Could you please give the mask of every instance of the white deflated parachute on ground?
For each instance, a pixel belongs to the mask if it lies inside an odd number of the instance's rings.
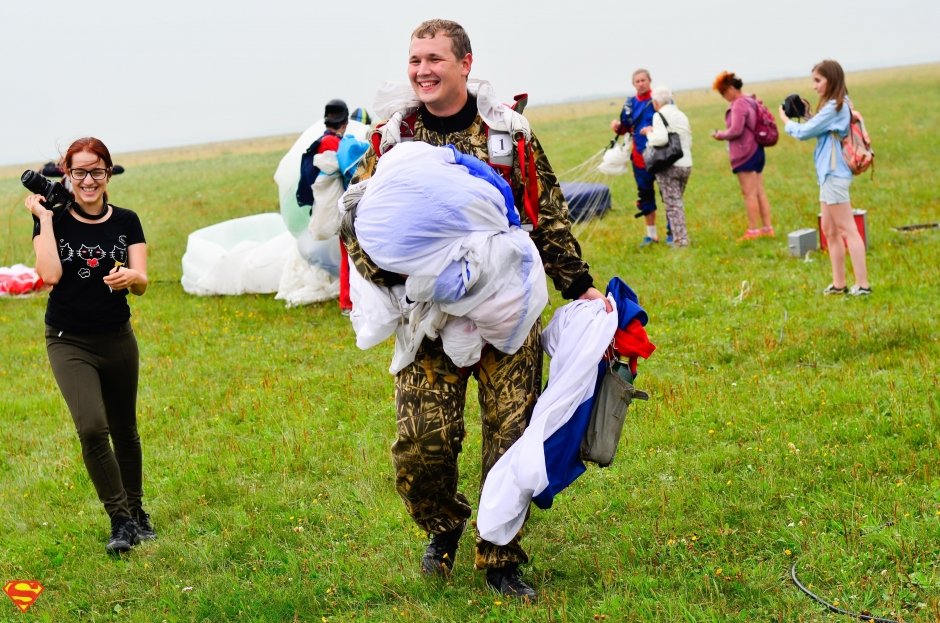
[[[374,176],[364,184],[349,189],[347,197],[362,193],[355,214],[356,239],[379,268],[407,276],[405,285],[391,290],[374,285],[351,270],[352,322],[360,348],[369,348],[396,333],[396,350],[391,367],[393,373],[409,364],[424,337],[441,337],[446,354],[460,367],[478,362],[484,341],[503,352],[514,353],[520,348],[548,301],[545,273],[536,247],[520,224],[508,184],[486,164],[451,147],[436,147],[420,142],[402,142],[381,157]]]
[[[195,231],[189,235],[186,250],[182,259],[183,274],[181,284],[187,293],[198,295],[235,295],[249,293],[271,293],[276,291],[286,257],[285,250],[296,245],[294,237],[287,229],[281,216],[275,213],[266,213],[229,220]]]

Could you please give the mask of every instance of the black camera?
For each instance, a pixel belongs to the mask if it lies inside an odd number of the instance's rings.
[[[73,196],[61,183],[52,181],[33,170],[25,170],[21,177],[21,184],[32,192],[43,196],[43,202],[46,208],[58,213],[67,210],[73,206],[74,200]]]
[[[809,105],[808,102],[797,94],[791,94],[787,96],[782,105],[786,116],[792,119],[804,118],[808,116]]]

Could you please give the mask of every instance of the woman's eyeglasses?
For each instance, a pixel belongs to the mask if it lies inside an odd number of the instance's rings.
[[[108,173],[108,170],[103,168],[99,168],[88,170],[79,168],[77,169],[71,169],[69,175],[73,180],[80,181],[84,179],[89,174],[93,180],[99,181],[105,179]]]

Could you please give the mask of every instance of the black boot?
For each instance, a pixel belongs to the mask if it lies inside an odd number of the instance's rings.
[[[460,539],[466,527],[466,520],[463,520],[458,526],[449,531],[433,535],[428,544],[421,562],[421,570],[423,574],[444,577],[449,576],[454,566],[454,559]]]
[[[132,518],[121,515],[111,518],[111,533],[105,550],[112,555],[117,555],[128,552],[131,548],[139,542],[136,523]]]
[[[486,576],[487,584],[492,588],[503,595],[510,597],[517,597],[530,602],[535,601],[537,596],[536,591],[522,580],[521,573],[517,564],[511,564],[503,567],[487,569]]]
[[[134,513],[134,517],[137,527],[138,536],[140,541],[155,540],[157,536],[149,514],[146,513],[142,508],[138,508]]]

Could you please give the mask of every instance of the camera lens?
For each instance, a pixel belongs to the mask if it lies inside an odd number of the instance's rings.
[[[46,196],[52,189],[52,183],[41,175],[31,170],[25,170],[21,177],[21,182],[26,188],[34,193]]]

